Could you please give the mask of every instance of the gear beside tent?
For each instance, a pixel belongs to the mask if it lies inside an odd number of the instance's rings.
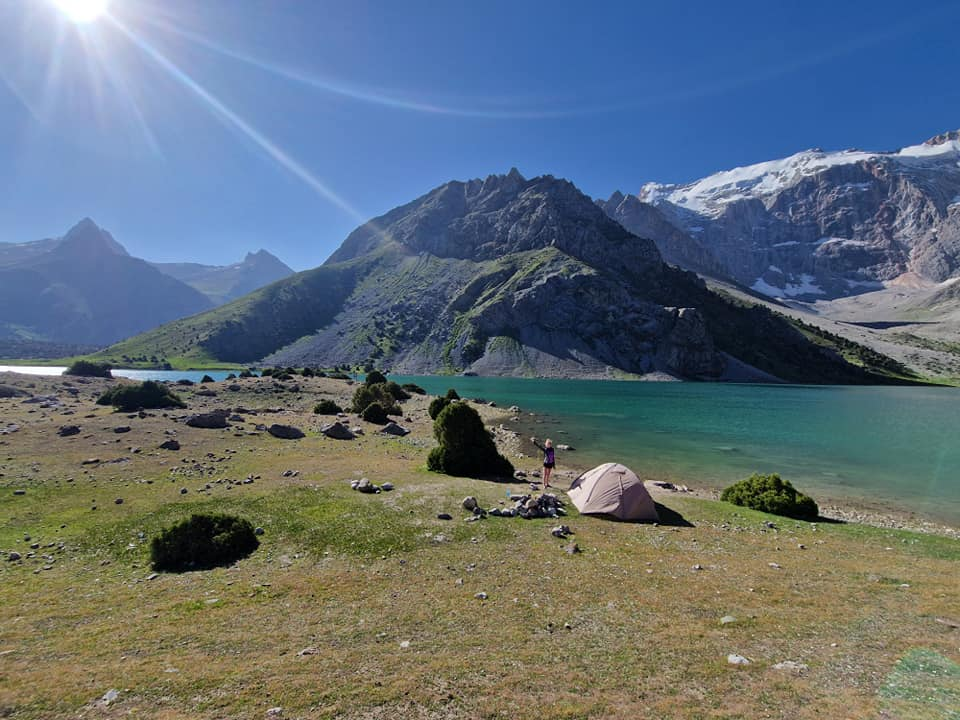
[[[572,484],[567,493],[572,502],[582,514],[606,514],[622,520],[659,521],[659,517],[653,500],[643,483],[633,471],[620,463],[607,463],[596,467],[580,475]]]

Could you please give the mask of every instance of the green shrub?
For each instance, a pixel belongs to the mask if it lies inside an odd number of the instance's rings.
[[[341,407],[335,402],[329,399],[323,399],[315,405],[313,413],[317,414],[330,415],[334,415],[343,411]]]
[[[451,404],[451,400],[445,397],[436,397],[431,402],[428,408],[428,412],[432,420],[436,420],[442,410]]]
[[[273,375],[278,369],[272,368],[264,368],[261,372],[261,376],[264,377],[269,377]]]
[[[491,436],[484,426],[478,412],[464,403],[452,403],[443,409],[434,422],[434,434],[440,445],[433,449],[428,456],[428,470],[465,477],[512,477],[514,469],[511,463],[498,452]]]
[[[201,384],[212,383],[216,381],[210,376],[211,375],[206,374],[201,378],[200,382]]]
[[[107,363],[97,363],[85,360],[78,360],[73,363],[64,371],[64,375],[92,377],[112,378],[111,365]]]
[[[383,406],[378,402],[372,402],[362,411],[361,416],[364,421],[376,424],[384,425],[390,421]]]
[[[362,384],[357,387],[352,398],[351,408],[353,412],[361,413],[372,403],[379,403],[387,414],[398,415],[402,413],[386,383],[370,385]]]
[[[338,371],[333,371],[326,376],[332,379],[345,380],[351,380],[350,376],[342,372]]]
[[[750,478],[740,481],[725,489],[721,495],[721,500],[760,511],[803,520],[815,520],[819,514],[818,506],[812,498],[797,491],[789,481],[782,480],[778,474],[763,475],[755,473]]]
[[[253,371],[244,369],[239,374],[239,378],[243,379],[257,377]]]
[[[460,400],[461,398],[457,392],[454,388],[449,388],[447,392],[445,397],[450,400]]]
[[[225,380],[233,380],[237,379],[237,376],[233,373],[231,373],[226,376]]]
[[[314,377],[315,373],[314,369],[310,367],[304,367],[301,372],[302,377]]]
[[[397,383],[393,381],[387,381],[385,384],[388,391],[394,399],[399,400],[397,401],[410,399],[411,395],[407,392]]]
[[[229,515],[194,514],[189,519],[165,529],[151,541],[151,561],[154,569],[160,571],[180,572],[189,570],[206,569],[230,564],[249,555],[258,548],[259,544],[253,527],[249,521]]]
[[[112,405],[122,412],[130,412],[140,409],[171,408],[169,407],[183,408],[187,405],[166,386],[155,381],[146,381],[137,385],[122,385],[104,392],[97,400],[97,404],[104,405]]]
[[[364,384],[369,385],[373,385],[380,384],[388,382],[387,381],[386,377],[380,372],[376,370],[373,370],[367,374],[364,381]]]
[[[404,390],[410,393],[421,395],[425,395],[426,391],[421,387],[414,383],[405,383],[400,387]]]

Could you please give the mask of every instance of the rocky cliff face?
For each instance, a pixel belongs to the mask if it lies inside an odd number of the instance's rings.
[[[936,283],[960,275],[960,133],[951,131],[922,144],[887,153],[806,151],[784,159],[723,172],[684,186],[647,183],[633,199],[616,195],[602,205],[607,213],[633,231],[648,230],[668,256],[683,267],[723,274],[766,295],[807,300],[828,299],[880,288],[883,283],[909,272]],[[681,235],[650,225],[650,212],[637,210],[640,205],[653,206]]]

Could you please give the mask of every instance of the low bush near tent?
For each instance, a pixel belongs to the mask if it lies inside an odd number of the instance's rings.
[[[812,498],[796,490],[789,481],[782,480],[778,474],[759,474],[755,473],[750,478],[740,481],[725,489],[721,495],[721,500],[760,511],[798,519],[813,520],[818,517],[819,511],[817,504]]]
[[[122,412],[130,412],[141,409],[169,408],[173,407],[180,408],[186,407],[185,403],[165,385],[154,381],[146,381],[137,385],[122,385],[111,389],[103,393],[96,401],[98,405],[112,405]]]
[[[499,453],[491,436],[484,426],[481,418],[477,412],[465,403],[452,403],[443,409],[434,422],[434,434],[440,445],[433,449],[428,456],[428,470],[463,477],[512,477],[514,469],[511,463]]]

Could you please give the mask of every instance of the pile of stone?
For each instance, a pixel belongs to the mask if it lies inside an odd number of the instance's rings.
[[[545,493],[538,496],[532,494],[512,497],[513,507],[497,507],[487,510],[482,509],[473,496],[465,498],[462,503],[463,508],[473,513],[473,518],[467,518],[471,520],[489,516],[496,517],[519,517],[524,519],[547,518],[555,518],[566,515],[564,503],[559,497],[551,493]]]
[[[394,490],[394,486],[391,482],[386,482],[379,485],[374,484],[367,478],[361,478],[363,479],[350,481],[351,488],[356,491],[367,494],[378,494],[382,492],[388,492]]]

